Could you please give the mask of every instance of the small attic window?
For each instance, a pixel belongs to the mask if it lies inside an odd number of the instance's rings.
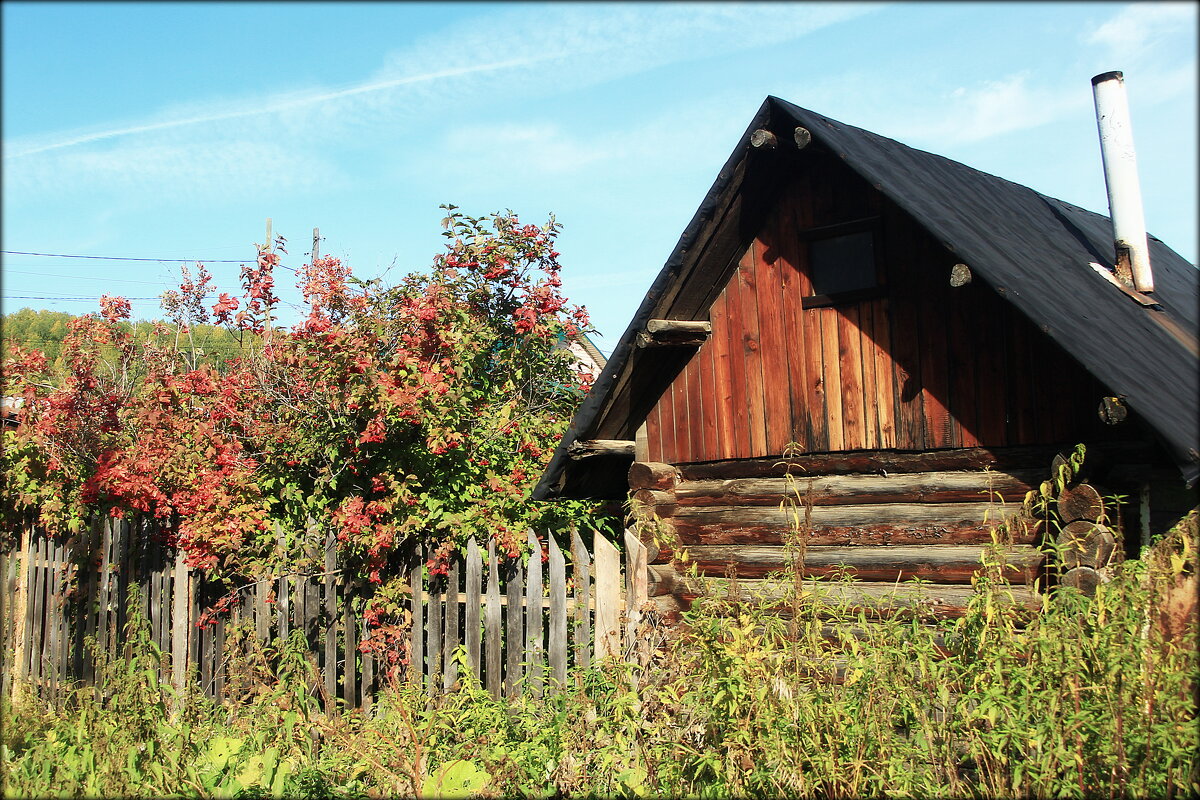
[[[850,300],[855,298],[846,296],[877,288],[878,284],[873,231],[868,230],[809,241],[809,254],[814,300],[819,297],[834,300]]]

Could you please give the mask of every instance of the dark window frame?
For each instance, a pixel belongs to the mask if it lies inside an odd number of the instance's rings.
[[[870,233],[872,237],[872,251],[875,273],[875,282],[873,286],[826,294],[814,294],[801,298],[801,307],[806,309],[858,302],[882,296],[886,293],[885,277],[880,256],[881,232],[881,216],[872,216],[834,224],[810,228],[800,232],[800,238],[809,249],[809,256],[807,261],[810,283],[815,286],[815,267],[811,258],[811,243],[859,233]]]

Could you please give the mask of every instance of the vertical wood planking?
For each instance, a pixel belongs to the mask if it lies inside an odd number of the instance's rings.
[[[928,235],[918,231],[916,235],[917,284],[920,288],[919,307],[920,353],[926,435],[926,446],[931,449],[955,446],[956,437],[949,405],[950,384],[946,305],[947,301],[949,266]]]
[[[645,546],[634,532],[625,529],[624,534],[626,571],[626,598],[625,603],[626,633],[624,643],[624,653],[637,655],[639,659],[644,653],[643,643],[639,640],[643,607],[648,599],[647,551]]]
[[[460,641],[459,627],[460,619],[460,558],[455,558],[449,569],[447,594],[446,592],[445,631],[442,641],[443,665],[443,688],[447,690],[452,686],[457,677],[457,666],[454,661],[454,653]]]
[[[1007,395],[1006,359],[1005,355],[1007,335],[1001,298],[991,292],[980,289],[976,295],[976,305],[971,324],[976,328],[979,345],[974,355],[976,383],[978,438],[981,445],[989,447],[1003,446],[1008,443],[1007,429]]]
[[[779,256],[781,319],[781,332],[787,364],[787,379],[790,427],[790,441],[799,445],[804,451],[810,449],[813,437],[807,404],[807,351],[804,338],[804,311],[802,307],[802,297],[799,248],[803,245],[797,238],[795,227],[795,187],[790,191],[782,194],[772,233]]]
[[[522,678],[521,661],[521,652],[524,639],[522,603],[524,574],[520,559],[511,559],[506,589],[506,657],[504,681],[504,693],[506,697],[515,696],[519,690]]]
[[[44,626],[46,617],[45,591],[47,572],[45,565],[47,561],[47,535],[38,529],[34,534],[32,566],[33,570],[33,588],[31,592],[30,616],[32,639],[29,651],[29,661],[27,673],[35,685],[40,685],[43,673],[42,664],[42,650]]]
[[[828,450],[839,451],[845,449],[842,386],[840,370],[841,365],[839,348],[838,327],[839,314],[835,308],[821,308],[812,310],[820,321],[821,358],[823,367],[823,381],[825,404],[825,421]]]
[[[758,287],[754,270],[755,252],[760,245],[757,241],[753,241],[739,264],[738,273],[742,303],[743,349],[745,364],[748,420],[750,439],[750,457],[759,457],[767,455],[766,408],[763,368],[762,339],[759,316]]]
[[[580,668],[590,667],[592,650],[591,641],[591,574],[589,554],[576,528],[571,527],[572,572],[575,593],[574,602],[575,615],[574,636],[575,646],[574,653],[575,665]]]
[[[949,317],[949,350],[951,379],[950,392],[950,408],[958,429],[957,445],[961,447],[975,447],[979,445],[979,399],[976,393],[977,378],[976,373],[977,355],[991,343],[976,340],[975,334],[978,326],[977,287],[974,283],[949,290],[949,301],[944,308]]]
[[[663,393],[657,404],[660,417],[660,435],[662,443],[661,459],[676,464],[680,459],[680,451],[676,435],[674,403],[675,397],[675,383]]]
[[[32,634],[32,588],[34,548],[34,530],[31,522],[21,526],[21,548],[22,556],[18,581],[18,599],[14,609],[14,617],[16,640],[16,647],[13,661],[15,668],[11,678],[17,681],[27,680],[29,673],[28,663]]]
[[[526,613],[525,661],[529,685],[535,697],[541,697],[544,681],[543,607],[542,554],[540,543],[531,529],[527,534],[527,539],[530,549],[526,579],[525,605]]]
[[[884,450],[897,447],[897,430],[895,400],[896,389],[895,382],[895,371],[891,355],[890,329],[890,302],[885,298],[871,304],[873,320],[873,353],[875,365],[875,392],[879,429],[878,446]]]
[[[739,278],[740,267],[731,277],[725,288],[726,314],[726,345],[729,355],[729,382],[732,413],[730,427],[732,435],[729,450],[732,458],[748,458],[751,452],[749,425],[747,378],[747,367],[743,334],[744,312],[742,282]]]
[[[690,390],[690,361],[673,382],[671,388],[677,458],[677,462],[689,462],[693,460],[692,429],[690,422],[690,413],[692,406],[697,404]]]
[[[694,358],[697,365],[698,380],[703,396],[703,401],[700,438],[702,442],[701,460],[715,460],[722,458],[719,439],[717,419],[718,411],[718,394],[723,390],[716,385],[714,377],[714,368],[713,349],[710,341],[701,346]]]
[[[480,550],[474,536],[468,540],[465,582],[465,604],[464,639],[467,661],[475,680],[482,681],[481,660],[481,625],[482,585],[482,567]]]
[[[565,683],[567,662],[567,608],[565,566],[565,559],[553,534],[548,532],[549,560],[550,627],[549,634],[549,659],[550,677],[555,687],[560,687]]]
[[[646,421],[647,453],[648,461],[663,461],[662,449],[661,420],[660,404],[656,403],[647,416]]]
[[[711,457],[705,449],[704,434],[704,418],[706,407],[712,404],[700,376],[700,355],[698,351],[690,361],[685,369],[687,377],[688,423],[691,461],[701,461]]]
[[[712,367],[715,432],[713,458],[719,460],[732,457],[732,442],[734,434],[733,407],[729,342],[729,325],[726,292],[722,292],[710,308],[711,337],[704,347],[709,351],[712,362]]]
[[[278,616],[278,635],[282,643],[286,642],[290,633],[290,611],[289,580],[286,573],[279,577],[276,608]],[[278,547],[286,553],[286,538],[281,524],[276,521],[275,526]]]
[[[877,301],[866,301],[858,304],[858,339],[860,343],[861,375],[863,414],[863,446],[867,449],[877,449],[879,445],[879,409],[877,403],[874,333],[874,311]]]
[[[496,698],[500,697],[502,672],[501,659],[502,634],[501,601],[499,587],[499,567],[494,536],[490,537],[487,546],[488,565],[487,586],[487,604],[485,614],[485,651],[486,661],[484,674],[487,690]]]
[[[595,613],[595,655],[597,660],[619,656],[621,647],[619,615],[620,611],[619,606],[621,594],[620,558],[617,549],[601,535],[596,535],[594,539],[594,557],[596,582]]]
[[[792,438],[788,358],[788,340],[785,334],[782,269],[787,266],[770,233],[777,226],[778,208],[768,223],[768,241],[756,240],[752,248],[754,253],[753,265],[757,292],[761,363],[764,391],[765,448],[767,453],[773,455],[782,454]]]
[[[866,447],[864,398],[862,380],[861,335],[859,329],[859,309],[852,304],[839,308],[835,313],[838,341],[838,352],[843,429],[843,448],[848,449],[862,449]]]
[[[919,331],[919,289],[914,262],[915,257],[909,217],[889,202],[884,209],[884,234],[892,298],[889,335],[893,364],[895,390],[896,447],[900,449],[922,450],[926,448]]]
[[[1034,384],[1028,360],[1030,328],[1024,317],[1010,309],[1004,309],[1010,335],[1007,339],[1007,368],[1009,403],[1009,443],[1014,446],[1034,443],[1036,429],[1034,407],[1035,401]]]

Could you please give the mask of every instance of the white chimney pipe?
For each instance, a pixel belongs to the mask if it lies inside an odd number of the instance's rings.
[[[1105,177],[1116,248],[1116,276],[1128,284],[1131,277],[1134,288],[1142,292],[1152,292],[1154,288],[1148,252],[1147,237],[1127,100],[1122,71],[1112,71],[1095,76],[1092,81]]]

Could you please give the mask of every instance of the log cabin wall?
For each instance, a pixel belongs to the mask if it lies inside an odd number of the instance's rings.
[[[827,157],[810,159],[781,194],[765,224],[740,259],[735,273],[710,308],[712,335],[650,413],[646,429],[649,460],[676,464],[782,455],[790,442],[809,453],[883,449],[915,450],[1056,443],[1071,444],[1105,432],[1095,412],[1104,387],[980,279],[956,288],[949,281],[955,258],[900,210],[838,161]],[[877,287],[831,304],[813,296],[809,242],[841,231],[873,231]]]

